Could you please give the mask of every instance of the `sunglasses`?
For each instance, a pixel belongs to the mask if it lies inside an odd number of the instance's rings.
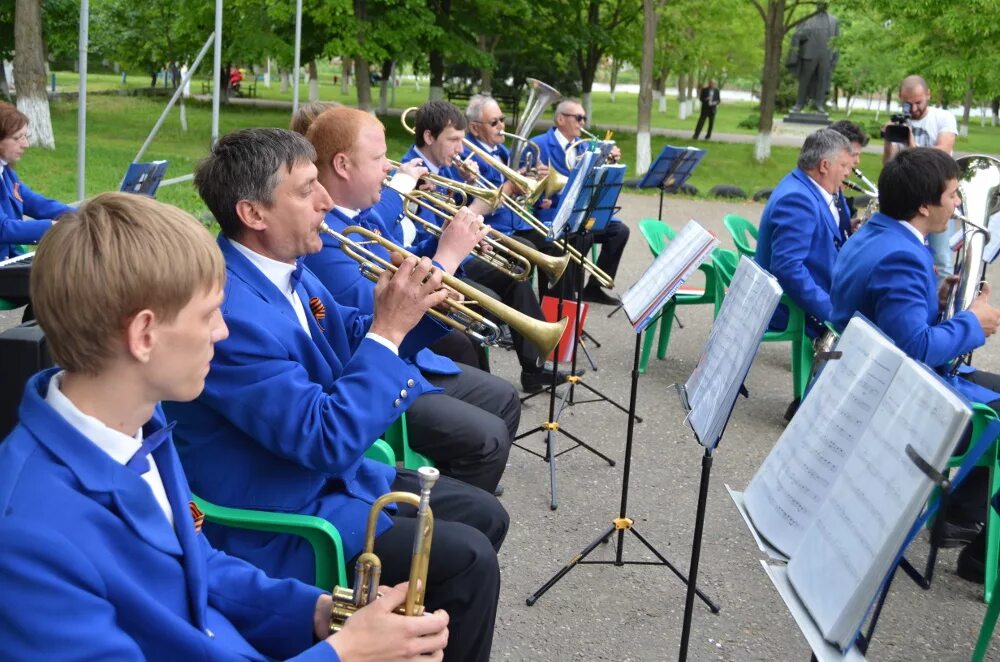
[[[583,123],[586,121],[587,117],[585,114],[575,114],[567,113],[563,112],[562,115],[568,117],[575,118],[578,122]]]
[[[485,124],[491,127],[496,127],[498,124],[505,123],[506,119],[504,115],[487,122],[483,121],[476,121],[476,123]]]

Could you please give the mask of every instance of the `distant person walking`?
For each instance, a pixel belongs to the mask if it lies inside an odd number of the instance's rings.
[[[708,127],[705,139],[710,140],[714,124],[717,106],[720,104],[720,93],[715,80],[709,80],[708,85],[700,90],[699,97],[701,104],[701,109],[700,114],[693,137],[697,141],[707,118],[708,122]]]

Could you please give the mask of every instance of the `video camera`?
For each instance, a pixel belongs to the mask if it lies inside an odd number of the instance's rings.
[[[911,110],[911,103],[905,102],[902,105],[902,113],[891,115],[891,124],[884,128],[883,137],[888,141],[897,143],[908,144],[910,136],[910,128],[907,124],[912,117]]]

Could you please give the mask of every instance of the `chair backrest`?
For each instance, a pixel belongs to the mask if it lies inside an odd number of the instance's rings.
[[[756,226],[748,220],[736,214],[727,214],[724,218],[724,225],[730,233],[734,243],[738,251],[741,255],[746,255],[751,258],[755,257],[758,232]]]
[[[640,219],[639,228],[653,256],[657,257],[665,247],[667,243],[675,238],[676,233],[670,225],[657,219],[648,218]]]

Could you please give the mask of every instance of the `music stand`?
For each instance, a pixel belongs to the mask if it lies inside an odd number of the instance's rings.
[[[706,150],[693,147],[682,148],[667,145],[663,149],[636,188],[656,188],[660,190],[658,220],[662,221],[663,202],[665,193],[674,192],[688,181],[694,170],[706,154]]]
[[[674,259],[674,254],[662,253],[635,285],[626,292],[623,298],[629,298],[632,291],[639,291],[642,303],[634,309],[627,307],[626,312],[634,315],[631,319],[635,334],[635,340],[626,441],[623,479],[619,514],[604,531],[573,558],[539,589],[525,600],[530,607],[546,592],[578,564],[622,565],[665,565],[702,600],[713,613],[718,613],[719,607],[706,595],[698,589],[646,539],[636,530],[633,520],[627,516],[628,497],[633,441],[641,348],[642,330],[655,321],[664,304],[719,243],[693,221],[695,228],[689,235],[700,231],[704,237],[676,264],[667,264]],[[628,561],[623,559],[624,547],[624,534],[627,529],[657,558],[657,561]],[[614,561],[588,561],[586,557],[603,542],[607,541],[617,530],[618,534]],[[673,271],[664,277],[663,270],[669,266]],[[677,248],[686,244],[679,242]]]
[[[150,197],[154,197],[167,169],[169,162],[165,160],[143,163],[131,163],[120,185],[120,191],[130,193],[146,195]]]
[[[513,441],[515,446],[548,462],[550,477],[550,510],[558,508],[556,482],[556,457],[580,447],[603,459],[610,466],[616,465],[613,460],[561,426],[559,418],[566,405],[571,388],[580,379],[571,373],[564,382],[559,382],[558,375],[559,358],[562,354],[562,338],[555,351],[552,363],[551,382],[547,388],[521,399],[522,403],[536,396],[547,392],[549,396],[548,418],[542,424],[516,436]],[[573,222],[580,224],[590,216],[591,208],[595,201],[594,193],[597,183],[592,175],[596,162],[596,152],[589,151],[582,154],[568,180],[552,223],[552,238],[561,241],[564,251],[569,247],[566,232]],[[544,454],[536,452],[516,442],[538,432],[544,432],[546,449]],[[574,445],[557,453],[555,449],[555,433],[560,433],[573,441]],[[562,317],[565,296],[566,278],[560,281],[557,309],[557,319]],[[574,330],[580,329],[582,309],[581,288],[578,288],[576,315]],[[570,383],[570,388],[561,395],[558,409],[556,405],[556,391],[560,383]],[[572,371],[575,373],[578,341],[573,337]],[[582,265],[578,265],[577,274],[582,273]]]

